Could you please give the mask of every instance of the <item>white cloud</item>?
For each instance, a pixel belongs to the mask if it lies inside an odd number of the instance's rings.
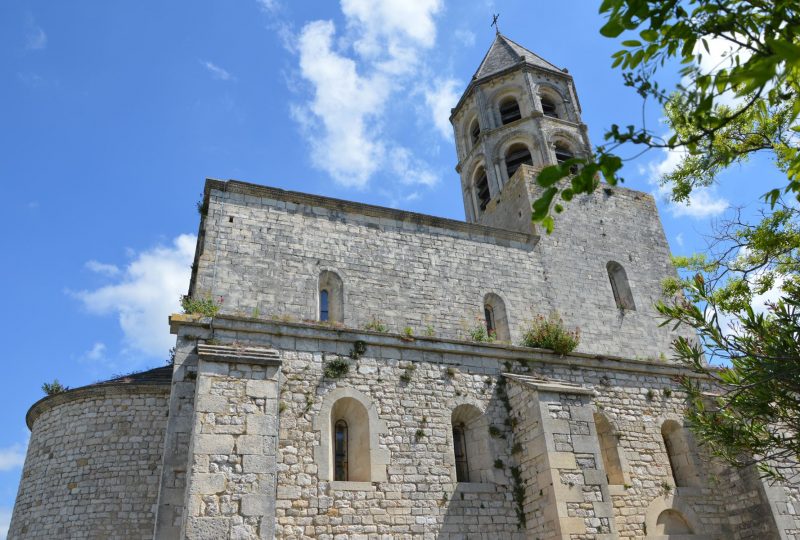
[[[451,110],[457,103],[460,95],[458,90],[461,86],[460,82],[454,79],[435,80],[433,85],[424,91],[425,102],[429,109],[434,125],[443,137],[448,140],[453,140],[453,129],[449,119]]]
[[[120,270],[116,265],[103,263],[99,262],[95,260],[90,260],[85,263],[85,267],[92,272],[102,274],[108,276],[114,276],[119,274]]]
[[[684,242],[683,233],[678,233],[675,237],[676,244],[680,247],[682,247],[684,246]]]
[[[41,50],[46,48],[48,39],[46,34],[42,28],[36,24],[34,18],[29,16],[26,24],[27,28],[26,35],[26,49],[31,50]]]
[[[7,447],[0,448],[0,471],[10,471],[22,467],[24,463],[26,452],[27,444],[17,443]]]
[[[105,355],[106,349],[106,345],[100,342],[96,342],[91,349],[84,354],[85,358],[92,361],[98,361],[103,359]]]
[[[744,63],[752,56],[751,52],[743,49],[734,43],[721,37],[706,37],[704,42],[700,39],[695,45],[693,53],[700,61],[696,63],[702,73],[710,74],[718,72],[723,69],[729,69],[739,62]],[[742,98],[736,97],[732,91],[727,91],[716,99],[715,103],[734,107],[742,102]],[[685,78],[681,81],[684,86],[689,85],[689,80]]]
[[[220,67],[209,61],[201,61],[201,63],[211,74],[213,78],[224,81],[235,80],[235,78],[226,70]]]
[[[300,32],[295,49],[299,56],[300,75],[313,87],[312,97],[303,104],[292,106],[291,113],[312,148],[312,165],[330,174],[339,185],[364,188],[380,168],[398,169],[386,160],[400,151],[384,132],[382,124],[389,96],[400,91],[413,79],[423,50],[434,46],[436,35],[434,17],[442,7],[442,0],[421,0],[414,2],[403,0],[340,0],[347,30],[339,36],[333,21],[316,20],[306,24]],[[430,185],[431,181],[423,167],[412,182]],[[417,163],[413,157],[408,160]]]
[[[7,536],[7,532],[10,525],[12,510],[9,508],[0,508],[0,540],[6,540]]]
[[[282,9],[283,6],[281,4],[278,0],[257,0],[257,2],[263,11],[269,14],[272,14]]]
[[[126,345],[135,350],[153,356],[164,355],[173,344],[174,340],[170,335],[167,320],[169,314],[179,311],[179,296],[186,291],[190,277],[190,266],[193,260],[196,241],[195,235],[179,235],[170,246],[160,246],[135,254],[133,259],[121,272],[116,283],[104,286],[94,290],[71,293],[80,300],[88,311],[100,315],[114,314],[118,317]]]
[[[683,150],[671,150],[665,149],[663,159],[649,163],[646,170],[649,174],[649,183],[655,187],[654,196],[666,202],[668,211],[675,217],[690,217],[698,219],[717,216],[724,212],[730,205],[726,199],[717,195],[715,186],[694,188],[687,202],[677,203],[671,200],[672,187],[671,183],[661,184],[661,178],[676,168],[685,154]]]
[[[413,157],[412,153],[408,149],[401,147],[396,147],[391,150],[389,157],[391,167],[394,173],[398,175],[399,182],[406,185],[414,185],[416,184],[430,187],[434,185],[438,182],[438,176],[428,169],[426,165]]]
[[[466,47],[472,47],[475,43],[476,37],[475,33],[469,30],[465,29],[458,29],[454,32],[454,36],[460,43]]]

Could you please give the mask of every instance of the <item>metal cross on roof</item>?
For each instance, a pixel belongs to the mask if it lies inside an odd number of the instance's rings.
[[[500,15],[499,13],[497,14],[493,14],[493,20],[490,26],[494,26],[496,30],[496,33],[499,34],[499,28],[498,19]]]

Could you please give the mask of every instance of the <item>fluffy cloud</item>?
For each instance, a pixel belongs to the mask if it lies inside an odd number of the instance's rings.
[[[201,61],[201,63],[209,72],[213,78],[224,81],[235,80],[235,78],[226,70],[220,67],[209,61]]]
[[[10,471],[21,467],[24,463],[27,444],[22,444],[18,443],[4,448],[0,448],[0,471]]]
[[[453,129],[449,120],[451,108],[455,106],[458,101],[460,95],[458,91],[461,87],[461,83],[454,79],[436,80],[432,86],[424,91],[425,102],[430,112],[433,124],[444,138],[449,140],[453,140]]]
[[[312,148],[312,165],[328,173],[340,185],[364,188],[374,174],[383,167],[396,171],[401,166],[386,161],[399,154],[418,164],[418,159],[407,156],[408,149],[400,148],[384,134],[382,123],[389,97],[411,81],[420,62],[421,52],[433,46],[437,35],[434,17],[442,7],[442,0],[424,0],[413,2],[402,0],[341,0],[341,6],[346,22],[346,32],[339,36],[332,21],[311,21],[300,30],[295,48],[299,57],[300,74],[312,87],[312,98],[292,108],[292,114]],[[423,171],[405,178],[415,178],[420,184],[431,185],[431,178]]]
[[[666,202],[668,211],[675,217],[690,217],[699,219],[717,216],[724,212],[730,205],[726,199],[717,195],[715,186],[694,188],[687,203],[678,203],[671,201],[672,184],[661,184],[661,177],[675,169],[685,154],[682,150],[663,150],[663,159],[650,163],[645,171],[649,173],[649,183],[655,187],[654,196]]]
[[[85,263],[85,267],[89,270],[96,273],[101,274],[108,276],[114,276],[119,274],[120,270],[116,265],[103,263],[99,262],[95,260],[90,260]]]
[[[167,321],[168,314],[179,311],[179,296],[187,290],[197,237],[190,235],[180,235],[168,246],[160,246],[133,255],[133,260],[118,274],[116,282],[93,290],[71,293],[80,300],[89,312],[99,315],[117,315],[127,347],[152,356],[165,355],[175,340],[170,336]],[[106,346],[100,343],[87,353],[87,359],[92,354],[102,356]]]

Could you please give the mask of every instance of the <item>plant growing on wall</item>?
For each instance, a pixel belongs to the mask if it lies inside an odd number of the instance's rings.
[[[496,339],[496,333],[493,331],[489,332],[486,327],[480,319],[477,319],[475,325],[468,329],[468,336],[470,340],[475,342],[490,343],[494,342]]]
[[[49,396],[65,392],[70,388],[62,385],[57,379],[54,379],[52,383],[43,383],[42,387],[41,387],[45,394]]]
[[[364,325],[364,329],[371,331],[384,333],[388,332],[388,327],[381,320],[376,318],[374,316],[369,322]]]
[[[181,295],[180,300],[181,306],[185,314],[196,314],[208,317],[214,317],[219,311],[223,302],[223,298],[221,296],[217,302],[209,296],[206,296],[202,298],[195,298],[188,295]]]
[[[524,331],[521,346],[549,349],[561,355],[567,354],[571,352],[578,346],[580,339],[578,330],[570,331],[565,328],[562,320],[557,313],[553,312],[546,318],[538,314],[528,325]]]
[[[346,360],[340,357],[336,357],[326,363],[324,370],[324,377],[331,379],[337,379],[346,375],[349,371],[350,365]]]

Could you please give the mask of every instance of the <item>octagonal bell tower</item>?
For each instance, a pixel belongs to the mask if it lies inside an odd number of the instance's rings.
[[[530,212],[535,190],[531,180],[537,170],[573,156],[587,155],[591,150],[586,127],[582,122],[580,107],[572,78],[565,69],[560,69],[498,32],[492,44],[455,108],[451,112],[450,120],[454,129],[458,160],[456,168],[460,175],[466,218],[470,222],[524,232],[531,232]]]

